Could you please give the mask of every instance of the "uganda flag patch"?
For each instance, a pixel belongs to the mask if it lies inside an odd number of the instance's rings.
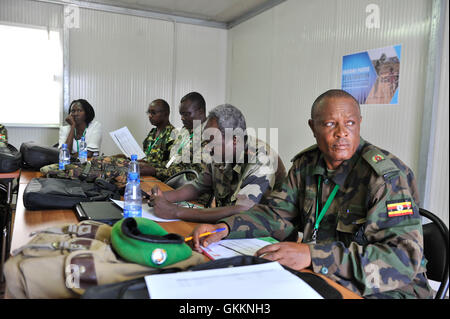
[[[395,217],[399,216],[412,215],[413,213],[412,206],[412,202],[407,200],[398,200],[396,201],[387,201],[387,207],[388,217]]]

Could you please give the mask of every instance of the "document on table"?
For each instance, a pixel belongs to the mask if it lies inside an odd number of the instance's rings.
[[[270,262],[262,264],[206,270],[182,272],[166,274],[158,274],[146,276],[145,279],[150,298],[155,299],[324,299],[314,289],[301,279],[283,268],[278,262]]]
[[[231,257],[243,255],[254,255],[259,249],[263,247],[271,244],[278,243],[278,241],[271,237],[265,237],[261,238],[232,239],[225,239],[211,244],[206,247],[201,247],[205,255],[214,260],[218,259]]]
[[[137,154],[137,159],[141,159],[145,157],[145,154],[135,139],[132,135],[127,127],[123,127],[115,131],[109,133],[111,137],[116,144],[122,152],[125,155],[130,159],[132,154]]]
[[[165,219],[158,217],[154,214],[154,208],[152,207],[150,207],[146,204],[142,204],[142,217],[158,222],[166,222],[177,221],[180,219]],[[124,201],[117,200],[111,199],[113,202],[121,208],[123,209],[124,207]]]

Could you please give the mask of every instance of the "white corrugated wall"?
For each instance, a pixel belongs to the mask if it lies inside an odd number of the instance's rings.
[[[297,152],[316,142],[306,122],[310,117],[311,104],[318,95],[331,88],[340,88],[342,60],[343,55],[396,44],[402,44],[400,74],[400,93],[398,105],[362,105],[362,136],[374,144],[391,151],[400,157],[414,170],[418,168],[419,137],[424,94],[423,77],[427,55],[431,2],[427,0],[378,1],[381,13],[381,29],[369,29],[365,27],[367,1],[355,0],[319,0],[315,1],[293,0],[285,2],[230,30],[229,50],[232,56],[229,68],[227,97],[230,102],[243,108],[249,117],[249,124],[258,127],[273,127],[279,129],[279,151],[286,164]]]
[[[178,112],[179,99],[190,91],[197,91],[204,95],[208,109],[225,102],[227,31],[222,29],[182,24],[175,24],[173,22],[80,8],[79,28],[69,29],[69,100],[81,98],[87,99],[93,106],[96,112],[96,119],[103,124],[104,131],[101,151],[107,154],[121,153],[107,133],[126,125],[140,145],[151,127],[145,112],[153,99],[164,98],[171,106],[171,122],[177,126],[181,125]],[[62,6],[23,0],[0,0],[0,21],[11,21],[24,24],[49,25],[62,28]],[[58,142],[58,128],[22,128],[8,127],[9,141],[18,148],[23,141],[31,140],[48,145]]]
[[[449,223],[449,70],[449,6],[447,2],[444,36],[444,42],[442,50],[440,84],[438,109],[436,117],[436,126],[434,156],[432,164],[431,183],[431,188],[429,204],[425,207],[442,218],[448,227]]]
[[[398,105],[363,105],[361,135],[370,142],[393,153],[399,157],[418,174],[420,144],[429,41],[431,24],[432,0],[383,0],[373,1],[351,0],[289,0],[229,30],[228,48],[227,101],[244,109],[249,126],[278,128],[279,141],[278,146],[279,152],[286,166],[290,167],[290,159],[299,151],[313,144],[315,140],[307,124],[312,103],[318,95],[331,88],[341,88],[341,77],[342,59],[344,55],[387,46],[401,44],[400,87]],[[433,173],[431,204],[429,208],[448,224],[448,178],[448,91],[442,89],[439,106]],[[380,29],[366,29],[366,6],[371,3],[377,4],[380,9]],[[448,71],[441,78],[442,87],[448,86]],[[442,61],[442,70],[448,70],[448,62]],[[446,57],[448,61],[448,40]],[[446,38],[448,38],[448,21]]]

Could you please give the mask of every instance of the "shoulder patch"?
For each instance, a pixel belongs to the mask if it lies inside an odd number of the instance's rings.
[[[318,148],[317,144],[315,144],[303,150],[294,156],[291,160],[291,162],[294,162],[297,158],[303,154],[314,150]]]
[[[374,146],[370,144],[370,149],[363,154],[362,156],[367,163],[372,167],[379,176],[383,176],[387,174],[390,175],[401,170],[395,165],[393,161],[386,156],[381,150]]]

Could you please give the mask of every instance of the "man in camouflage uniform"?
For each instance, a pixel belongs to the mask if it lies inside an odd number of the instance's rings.
[[[146,155],[145,159],[140,161],[140,169],[141,175],[150,175],[155,176],[157,168],[164,168],[169,160],[170,153],[174,140],[172,136],[172,133],[174,129],[173,125],[169,121],[170,107],[166,101],[162,99],[157,99],[150,103],[147,113],[148,114],[150,123],[155,126],[149,133],[143,143],[143,149]]]
[[[7,143],[8,141],[8,136],[6,127],[4,125],[0,124],[0,142],[4,142]]]
[[[174,140],[168,159],[163,166],[155,167],[155,175],[160,181],[165,181],[170,177],[182,171],[189,170],[194,170],[200,173],[203,169],[201,162],[201,157],[198,156],[198,152],[194,152],[193,134],[195,130],[201,131],[206,123],[206,103],[202,95],[196,92],[190,92],[183,97],[180,101],[179,111],[183,125],[180,131],[173,130],[171,138]]]
[[[248,209],[259,203],[266,203],[266,197],[274,188],[279,190],[286,175],[285,167],[279,157],[267,144],[245,135],[246,127],[244,115],[232,105],[225,104],[214,108],[209,114],[203,135],[209,138],[203,154],[209,162],[197,180],[174,191],[163,193],[159,191],[157,196],[152,196],[153,204],[155,208],[155,214],[160,217],[169,219],[177,218],[189,221],[214,221]],[[217,207],[199,210],[180,207],[171,203],[187,200],[195,200],[199,195],[204,193],[213,194],[215,198]],[[233,130],[232,136],[226,133],[226,129]],[[213,160],[209,158],[210,151],[214,151]],[[239,147],[239,141],[242,141],[241,147]],[[226,153],[226,149],[233,151]],[[214,136],[212,140],[210,133]],[[226,140],[227,135],[231,137]]]
[[[220,220],[217,225],[200,225],[194,231],[194,247],[198,250],[201,244],[205,246],[226,236],[234,238],[272,236],[280,240],[295,239],[298,230],[304,233],[302,242],[281,242],[258,250],[257,255],[270,260],[274,260],[297,270],[308,268],[329,277],[343,286],[367,298],[428,298],[432,297],[425,273],[426,260],[423,254],[423,237],[417,188],[413,173],[405,164],[392,154],[373,145],[360,138],[361,115],[358,103],[351,95],[341,90],[330,90],[318,97],[313,105],[309,124],[318,143],[296,155],[281,192],[272,192],[268,205],[260,205],[247,212]],[[203,238],[198,237],[200,233],[213,230],[220,227],[227,227],[226,231]]]

